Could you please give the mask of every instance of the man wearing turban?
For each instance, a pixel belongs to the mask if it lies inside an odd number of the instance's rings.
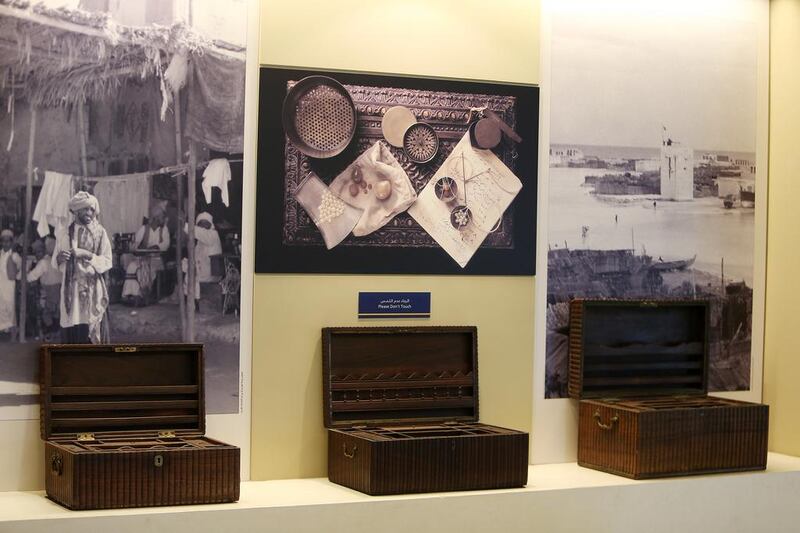
[[[123,298],[130,301],[138,300],[140,304],[149,297],[152,285],[164,269],[162,254],[170,248],[170,237],[169,230],[166,225],[166,214],[164,209],[161,205],[157,204],[151,208],[148,221],[136,232],[133,244],[138,255],[130,259],[126,267],[126,276],[122,291]],[[127,262],[123,256],[123,263]]]
[[[207,212],[201,212],[196,217],[194,232],[196,241],[195,254],[196,275],[195,280],[195,307],[199,310],[200,283],[217,282],[220,278],[212,273],[211,256],[219,256],[222,252],[221,240],[213,222],[213,216]],[[188,272],[188,259],[184,257],[181,263],[183,272]],[[184,295],[188,295],[188,276],[183,279],[183,286]],[[188,234],[188,223],[183,229]]]
[[[60,313],[60,325],[62,329],[62,341],[66,343],[100,343],[108,340],[107,323],[105,319],[108,305],[108,291],[103,274],[112,267],[112,248],[106,232],[97,220],[101,208],[95,196],[81,190],[69,201],[69,209],[75,220],[66,227],[57,232],[53,261],[62,274]]]
[[[0,332],[12,331],[16,324],[16,303],[15,298],[16,280],[18,276],[18,272],[21,267],[21,257],[13,250],[14,240],[14,233],[8,229],[3,229],[0,233]]]

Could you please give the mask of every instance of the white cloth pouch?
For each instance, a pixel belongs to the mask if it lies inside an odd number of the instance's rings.
[[[407,174],[388,148],[382,141],[378,141],[364,152],[350,165],[334,179],[330,186],[331,191],[349,204],[363,210],[363,214],[353,230],[354,236],[365,236],[381,228],[395,216],[404,211],[416,201],[417,195]],[[391,195],[381,201],[376,194],[376,187],[378,183],[387,179],[391,184]],[[360,182],[356,183],[353,179],[356,168],[360,169],[361,178],[367,187],[362,187]],[[359,190],[352,194],[351,187],[354,183]]]
[[[322,234],[327,249],[332,249],[344,240],[351,232],[363,214],[363,210],[346,203],[329,189],[324,183],[314,172],[310,172],[299,184],[294,194],[296,200],[305,210]]]

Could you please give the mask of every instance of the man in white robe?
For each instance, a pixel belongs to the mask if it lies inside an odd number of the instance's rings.
[[[74,221],[57,233],[53,261],[62,274],[60,313],[60,325],[62,329],[62,343],[100,343],[108,340],[108,332],[105,317],[108,304],[108,292],[103,274],[112,267],[112,247],[106,232],[97,220],[100,209],[97,199],[93,195],[81,190],[69,202],[69,210],[74,216]]]
[[[200,283],[217,282],[221,277],[212,275],[211,257],[222,254],[222,247],[219,234],[215,228],[212,215],[207,212],[202,212],[197,215],[194,230],[196,243],[195,250],[195,263],[196,267],[195,284],[195,307],[199,310],[200,288]],[[187,274],[188,259],[184,257],[181,264],[183,272]],[[183,281],[184,285],[183,289],[184,295],[188,295],[188,274]],[[188,224],[183,230],[188,233]]]
[[[170,237],[169,230],[165,223],[166,219],[164,209],[160,206],[155,206],[151,209],[148,223],[140,227],[136,233],[133,244],[135,250],[159,251],[159,254],[133,257],[126,267],[126,276],[122,291],[122,297],[130,301],[141,303],[148,298],[153,284],[164,269],[162,254],[170,248]]]
[[[12,231],[8,229],[4,229],[0,234],[0,332],[6,332],[13,333],[16,326],[16,303],[15,299],[16,281],[21,264],[21,257],[13,250],[14,240],[14,235]]]

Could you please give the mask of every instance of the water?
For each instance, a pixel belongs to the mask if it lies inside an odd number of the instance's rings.
[[[716,275],[720,274],[721,260],[724,256],[725,279],[730,281],[743,280],[752,288],[754,245],[754,209],[725,209],[718,197],[702,198],[684,202],[663,201],[657,196],[599,196],[591,194],[592,188],[582,186],[586,175],[600,175],[612,172],[606,170],[571,168],[550,168],[549,195],[550,214],[549,219],[548,242],[551,247],[563,248],[566,242],[569,248],[610,249],[635,249],[637,254],[641,254],[643,249],[657,261],[660,256],[664,260],[687,259],[697,254],[694,268]],[[588,227],[585,237],[581,234],[583,225]]]
[[[660,159],[660,147],[642,147],[594,145],[570,144],[552,144],[551,148],[555,150],[559,149],[576,148],[581,150],[585,157],[593,156],[602,160],[619,159]],[[704,154],[721,155],[726,155],[732,159],[743,159],[755,161],[755,153],[751,152],[695,148],[693,151],[696,163]]]

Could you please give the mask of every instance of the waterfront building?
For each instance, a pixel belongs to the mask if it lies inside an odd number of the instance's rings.
[[[693,150],[669,139],[662,142],[661,155],[660,181],[662,198],[669,200],[692,200],[694,196],[694,159]]]

